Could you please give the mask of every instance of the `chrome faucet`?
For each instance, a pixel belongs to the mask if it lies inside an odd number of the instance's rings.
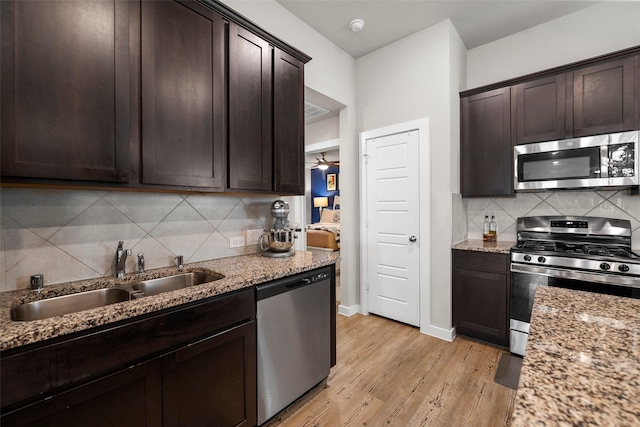
[[[132,252],[131,249],[123,249],[123,241],[119,241],[115,256],[116,272],[116,277],[120,278],[125,276],[126,262],[127,256],[131,255]]]

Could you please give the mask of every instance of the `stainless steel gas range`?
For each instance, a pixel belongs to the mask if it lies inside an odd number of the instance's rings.
[[[511,250],[510,352],[524,356],[527,341],[534,296],[537,286],[552,286],[636,298],[640,298],[640,257],[631,250],[631,221],[611,218],[564,216],[521,217],[517,221],[517,243]]]

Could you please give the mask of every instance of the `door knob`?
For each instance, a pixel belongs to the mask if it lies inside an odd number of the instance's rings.
[[[409,239],[410,242],[416,242],[417,240],[418,239],[414,236],[411,236]]]

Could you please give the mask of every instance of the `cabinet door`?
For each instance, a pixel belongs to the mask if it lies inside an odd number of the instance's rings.
[[[236,426],[254,426],[257,421],[256,410],[257,406],[256,381],[256,349],[255,322],[251,322],[227,331],[204,339],[163,358],[163,388],[164,426],[215,426],[219,427]]]
[[[630,130],[634,129],[634,104],[638,98],[638,87],[634,81],[634,69],[635,61],[633,57],[606,62],[573,71],[573,132],[575,137]]]
[[[224,27],[221,16],[200,4],[193,1],[172,1],[142,1],[142,8],[141,98],[142,120],[142,183],[149,184],[221,188],[225,185],[225,125]]]
[[[38,2],[26,1],[1,1],[2,48],[1,61],[1,100],[2,176],[114,182],[127,182],[129,178],[130,94],[129,13],[130,4],[120,1],[99,1]]]
[[[3,415],[2,425],[8,427],[26,426],[39,427],[52,427],[87,426],[98,427],[129,426],[134,427],[145,426],[149,427],[162,426],[162,389],[160,360],[153,360],[110,375],[48,398],[19,410]]]
[[[274,190],[281,194],[304,194],[305,189],[304,172],[304,64],[290,55],[276,48],[274,52],[275,56],[274,63],[274,154],[275,158],[274,171],[275,175]]]
[[[558,75],[520,84],[515,86],[515,94],[516,144],[521,144],[553,140],[564,139],[566,134],[566,118],[565,74]]]
[[[512,195],[513,179],[511,152],[510,88],[506,87],[467,97],[461,99],[462,118],[461,155],[461,189],[463,197],[482,197],[508,195]]]
[[[454,319],[457,333],[506,347],[508,346],[509,327],[509,259],[508,255],[453,250],[454,268],[453,280],[454,298]]]
[[[268,42],[233,23],[230,23],[229,32],[229,188],[235,190],[263,190],[268,191],[272,189],[273,150],[272,127],[273,120],[272,97],[272,49]]]

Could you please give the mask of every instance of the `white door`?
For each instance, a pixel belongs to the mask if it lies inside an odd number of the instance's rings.
[[[420,225],[419,216],[419,130],[366,138],[363,148],[365,163],[366,210],[367,246],[368,311],[385,317],[416,326],[420,325],[419,264]]]

